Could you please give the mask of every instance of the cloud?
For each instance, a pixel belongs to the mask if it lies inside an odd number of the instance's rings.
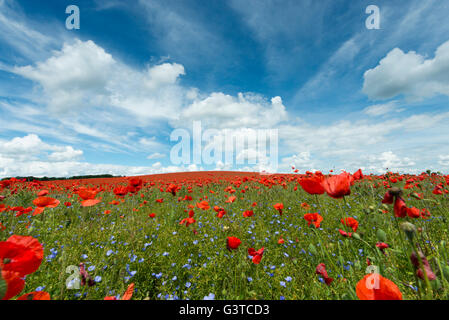
[[[37,24],[27,17],[18,4],[12,0],[4,0],[0,2],[0,47],[3,42],[7,45],[8,50],[2,50],[2,59],[10,58],[15,61],[28,61],[44,57],[48,55],[49,50],[54,49],[64,37],[63,34],[63,28],[55,23],[46,21],[46,24]]]
[[[410,171],[417,163],[408,157],[399,158],[399,156],[390,151],[380,153],[382,154],[375,156],[369,156],[367,160],[369,164],[368,169],[375,171],[378,173],[382,173],[387,171],[400,172],[412,172]]]
[[[174,126],[189,122],[196,120],[201,120],[204,127],[221,129],[230,128],[270,128],[288,119],[286,109],[282,102],[282,99],[278,96],[271,99],[271,102],[266,101],[262,96],[258,95],[239,93],[236,97],[219,92],[215,92],[205,98],[195,101],[184,109],[181,114],[182,121],[173,124]]]
[[[164,154],[158,153],[160,152],[156,152],[152,154],[147,157],[147,159],[151,160],[156,159],[160,159],[166,157],[166,155]]]
[[[163,63],[152,68],[148,70],[148,78],[145,83],[147,87],[153,90],[165,85],[170,85],[175,84],[177,80],[180,75],[185,75],[185,71],[183,66],[179,64],[175,63],[172,64],[168,63]]]
[[[82,41],[77,39],[72,43],[65,43],[60,51],[54,51],[53,56],[45,61],[30,65],[14,68],[13,72],[40,85],[50,111],[62,117],[68,113],[77,115],[85,109],[89,109],[90,116],[98,108],[118,113],[110,107],[116,108],[123,112],[137,116],[138,122],[151,119],[159,119],[176,118],[184,98],[185,90],[176,83],[179,76],[185,74],[183,66],[179,64],[164,63],[160,65],[150,66],[143,70],[136,70],[116,60],[101,47],[90,40]]]
[[[76,150],[72,147],[70,146],[66,146],[63,151],[58,151],[54,152],[47,157],[51,161],[69,161],[74,160],[82,156],[84,151],[80,150]]]
[[[440,155],[439,158],[438,164],[442,166],[449,167],[449,155]]]
[[[379,116],[395,112],[401,112],[405,110],[404,108],[399,108],[398,106],[398,102],[396,101],[391,101],[384,104],[380,104],[372,105],[367,107],[362,111],[366,114],[370,116]]]
[[[65,43],[61,51],[55,51],[53,56],[43,62],[39,62],[34,66],[26,66],[13,68],[15,73],[40,84],[49,100],[48,104],[52,112],[58,111],[63,112],[74,108],[78,109],[84,106],[101,103],[102,98],[108,95],[107,85],[116,62],[111,55],[107,53],[101,48],[91,41],[83,42],[77,39],[73,45]]]
[[[44,142],[37,135],[31,134],[24,137],[16,137],[10,140],[4,141],[0,141],[0,177],[29,176],[44,177],[42,176],[63,177],[82,175],[109,174],[116,175],[141,175],[161,173],[204,170],[195,166],[164,166],[158,162],[150,166],[132,166],[108,164],[103,164],[75,161],[83,155],[83,151],[75,149],[71,146],[65,146],[49,144]]]
[[[299,153],[288,157],[283,158],[279,166],[279,171],[291,173],[293,166],[295,169],[304,170],[311,170],[316,166],[315,161],[311,160],[311,153],[308,151],[304,151]]]
[[[7,141],[0,141],[0,156],[4,159],[8,159],[14,162],[15,161],[38,160],[46,157],[50,161],[63,161],[72,160],[78,158],[83,154],[83,150],[77,150],[70,146],[51,145],[43,142],[37,134],[29,134],[23,137],[15,137]],[[47,156],[47,152],[51,152],[51,154]]]
[[[400,49],[396,48],[390,51],[379,63],[375,68],[367,70],[364,74],[363,92],[371,99],[388,99],[399,95],[403,95],[408,98],[414,100],[419,100],[432,97],[438,94],[449,96],[449,40],[439,46],[436,51],[433,59],[429,59],[413,51],[405,53]]]

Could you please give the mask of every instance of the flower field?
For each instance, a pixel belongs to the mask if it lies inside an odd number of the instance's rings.
[[[430,172],[417,175],[408,175],[389,172],[382,176],[364,175],[360,170],[356,172],[324,175],[319,172],[267,175],[237,172],[195,172],[136,177],[54,181],[43,182],[12,179],[0,181],[0,299],[100,300],[215,299],[219,300],[250,299],[290,300],[349,299],[373,300],[378,299],[449,299],[448,194],[449,177]]]

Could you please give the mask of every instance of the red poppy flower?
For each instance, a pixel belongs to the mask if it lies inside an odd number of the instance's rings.
[[[81,206],[86,207],[88,207],[93,206],[101,202],[101,200],[95,198],[98,192],[99,191],[91,188],[87,189],[88,188],[81,188],[77,193],[79,197],[84,201],[81,202]]]
[[[186,227],[190,225],[191,224],[195,223],[197,221],[193,218],[185,218],[179,223],[180,225],[185,224],[186,226]]]
[[[251,210],[247,210],[243,212],[243,217],[249,217],[253,216],[254,212]]]
[[[126,195],[129,191],[128,187],[122,186],[117,186],[114,190],[113,188],[113,193],[118,197],[122,197],[126,196]]]
[[[48,195],[49,191],[47,190],[41,190],[37,195],[38,197],[42,197]]]
[[[85,269],[85,265],[84,263],[80,263],[79,267],[80,271],[81,281],[81,285],[83,285],[83,287],[86,283],[86,279],[89,287],[90,287],[95,285],[95,281],[94,281]]]
[[[385,243],[381,242],[379,242],[376,244],[376,248],[377,247],[379,248],[381,252],[385,254],[384,250],[387,248],[389,248],[389,245]]]
[[[351,191],[350,189],[351,183],[351,175],[346,172],[341,173],[341,174],[329,177],[324,180],[322,184],[324,189],[328,195],[334,198],[341,198],[347,195],[350,195]]]
[[[366,274],[364,278],[359,281],[356,286],[356,294],[360,300],[402,300],[402,294],[396,284],[390,280],[384,277],[379,274]]]
[[[339,232],[342,236],[347,237],[352,237],[352,233],[351,232],[347,232],[340,229],[339,228]]]
[[[226,213],[227,212],[223,209],[219,210],[221,211],[218,211],[217,216],[218,218],[222,218]]]
[[[277,211],[278,209],[279,214],[282,215],[282,211],[284,207],[283,203],[277,203],[273,206]]]
[[[181,187],[176,186],[178,185],[171,184],[167,187],[166,192],[167,192],[171,193],[174,197],[175,196],[177,191],[181,189]]]
[[[392,194],[388,191],[387,191],[384,196],[384,197],[382,201],[382,203],[387,204],[393,204],[394,198],[393,194]]]
[[[0,296],[1,300],[8,300],[17,295],[22,291],[25,285],[25,281],[24,281],[21,276],[18,272],[2,270],[0,272]]]
[[[6,241],[0,242],[0,269],[4,271],[10,271],[19,273],[20,276],[24,276],[35,272],[39,267],[43,258],[43,248],[39,241],[31,236],[25,236],[13,235]]]
[[[128,287],[124,294],[123,295],[121,299],[122,300],[130,300],[132,297],[134,290],[134,285],[135,287],[134,283],[131,283]]]
[[[355,219],[351,217],[346,217],[348,218],[341,219],[341,223],[344,225],[349,227],[352,228],[353,231],[356,232],[358,227],[358,221]]]
[[[33,199],[33,204],[37,207],[33,213],[33,216],[40,214],[46,209],[44,208],[54,208],[58,206],[60,202],[59,200],[49,197],[39,197],[34,200]]]
[[[240,246],[241,242],[241,240],[236,237],[228,237],[226,240],[226,246],[229,251],[231,251],[231,249],[236,249]]]
[[[394,213],[396,217],[405,217],[407,214],[407,207],[404,200],[399,196],[397,196],[395,200],[394,207]]]
[[[143,185],[143,180],[142,180],[138,178],[132,178],[128,180],[129,185],[128,186],[128,191],[133,194],[135,194],[139,191],[140,191]]]
[[[427,259],[423,253],[419,251],[419,255],[421,259],[422,264],[427,276],[428,280],[435,280],[436,276],[433,272]],[[416,273],[418,277],[424,280],[425,278],[423,270],[420,267],[419,263],[418,258],[415,252],[413,252],[410,258],[412,262],[416,269],[418,269]]]
[[[318,274],[322,276],[324,280],[327,285],[330,285],[334,279],[329,277],[324,263],[320,263],[316,268],[316,274]]]
[[[264,251],[264,247],[263,247],[257,251],[253,248],[249,248],[248,250],[248,254],[253,257],[252,260],[254,264],[259,264],[262,258]]]
[[[320,224],[323,219],[323,217],[317,213],[308,213],[304,215],[304,219],[308,222],[308,226],[310,226],[313,222],[313,224],[315,227],[316,228],[320,228]]]
[[[229,196],[227,200],[224,202],[229,203],[233,203],[236,199],[236,197],[234,196]]]
[[[421,216],[421,212],[418,208],[412,207],[411,208],[407,208],[406,213],[407,211],[407,215],[411,218],[419,218]]]
[[[326,191],[325,190],[322,185],[322,183],[324,180],[324,176],[322,175],[316,175],[316,174],[311,177],[303,178],[298,181],[298,183],[302,186],[303,190],[310,194],[322,194]]]
[[[19,300],[51,300],[50,295],[50,294],[44,291],[37,291],[29,293],[23,295],[16,299]]]
[[[354,181],[356,180],[360,180],[364,178],[363,174],[361,170],[362,169],[357,170],[352,176]]]
[[[309,210],[310,209],[310,205],[306,203],[301,203],[301,207],[306,210]]]
[[[24,208],[20,206],[21,207],[14,207],[9,210],[17,212],[15,216],[18,217],[22,215],[26,214],[32,211],[33,211],[33,209],[32,207]]]
[[[131,283],[128,287],[123,296],[120,300],[130,300],[132,297],[134,290],[134,283]],[[116,296],[107,296],[103,299],[106,300],[118,300]]]
[[[442,189],[442,187],[438,185],[433,189],[432,193],[436,195],[441,195],[443,194]]]
[[[206,201],[204,200],[198,203],[197,204],[196,206],[201,209],[204,210],[206,210],[210,209],[209,203]]]
[[[156,216],[156,214],[154,213],[150,213],[149,216],[151,218],[155,218]]]

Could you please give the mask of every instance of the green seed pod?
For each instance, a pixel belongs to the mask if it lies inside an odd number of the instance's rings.
[[[378,240],[381,242],[386,242],[386,233],[381,229],[377,229],[376,235]]]
[[[402,194],[402,190],[400,188],[396,187],[391,187],[393,188],[389,189],[389,193],[394,196],[401,196]]]
[[[361,238],[359,234],[354,232],[352,235],[352,237],[358,240],[361,240]]]
[[[415,192],[414,191],[411,195],[411,197],[415,198],[416,199],[421,200],[421,199],[417,193]]]
[[[417,230],[414,224],[408,222],[404,222],[400,224],[400,228],[404,231],[409,240],[412,241],[417,231]]]
[[[311,243],[308,248],[309,252],[313,254],[313,255],[317,255],[318,253],[316,247]]]

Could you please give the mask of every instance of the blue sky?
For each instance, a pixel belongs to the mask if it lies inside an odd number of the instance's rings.
[[[249,130],[275,129],[278,133],[278,167],[267,171],[290,172],[292,166],[305,170],[362,170],[379,174],[388,170],[415,173],[428,169],[449,172],[449,41],[449,4],[442,1],[299,1],[237,0],[223,1],[75,0],[66,1],[0,0],[0,176],[64,176],[106,173],[132,175],[191,170],[262,170],[262,166],[249,161],[260,155],[254,143],[248,142],[240,154],[234,156],[247,162],[240,164],[224,162],[174,164],[169,154],[176,142],[170,141],[170,134],[177,129],[192,130],[193,121],[201,121],[203,129],[215,129],[217,141],[223,141],[226,128],[241,136]],[[80,10],[80,30],[68,30],[65,26],[67,5],[77,5]],[[380,29],[367,29],[364,24],[369,15],[364,11],[369,4],[380,8]]]

